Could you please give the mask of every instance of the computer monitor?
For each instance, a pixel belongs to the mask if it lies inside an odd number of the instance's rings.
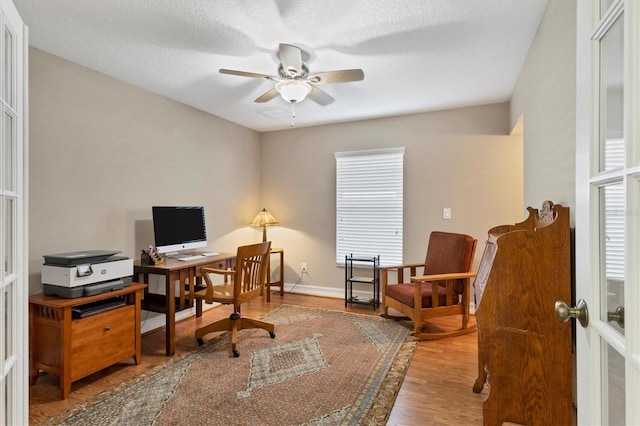
[[[155,244],[156,248],[159,253],[171,253],[191,250],[199,248],[207,247],[207,242],[204,207],[200,206],[153,206],[152,210]]]

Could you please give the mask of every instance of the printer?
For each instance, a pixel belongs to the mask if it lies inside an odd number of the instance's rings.
[[[131,279],[133,275],[133,259],[121,256],[116,256],[120,251],[100,250],[83,251],[45,255],[41,273],[41,280],[44,294],[67,298],[73,298],[98,294],[120,289],[131,284]]]

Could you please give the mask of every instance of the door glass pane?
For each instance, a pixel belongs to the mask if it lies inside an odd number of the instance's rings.
[[[2,188],[11,191],[16,191],[15,178],[15,146],[16,142],[14,139],[14,118],[11,114],[5,113],[4,116],[4,121],[2,124],[4,128],[3,143],[5,148],[4,151],[4,158],[3,165],[4,172]]]
[[[600,88],[600,116],[601,122],[600,127],[601,131],[599,149],[599,171],[607,171],[622,168],[624,164],[623,121],[624,106],[623,99],[624,89],[623,56],[623,19],[619,18],[601,41],[601,56],[600,73],[601,77]]]
[[[10,198],[6,198],[5,205],[3,234],[3,238],[5,246],[4,249],[4,271],[6,276],[14,272],[13,260],[14,246],[15,227],[14,208],[14,201]]]
[[[604,15],[608,9],[614,2],[614,0],[600,0],[600,15],[601,17],[604,16]]]
[[[5,384],[2,390],[4,397],[5,408],[4,419],[4,423],[1,424],[7,425],[11,424],[13,416],[11,411],[12,409],[11,398],[13,386],[13,374],[8,374],[4,379]]]
[[[625,242],[625,223],[624,186],[621,182],[606,186],[600,189],[601,212],[600,241],[600,256],[602,291],[601,300],[603,301],[601,309],[601,320],[607,322],[620,333],[624,335],[624,330],[608,313],[616,311],[619,306],[623,306],[625,277],[625,258],[624,254]]]
[[[603,382],[607,387],[603,395],[603,424],[612,425],[625,425],[625,360],[618,352],[609,345],[604,342],[602,361],[602,370],[605,375]]]
[[[5,38],[4,61],[4,89],[3,93],[4,99],[13,109],[15,106],[15,102],[13,78],[14,76],[13,70],[14,66],[14,48],[13,50],[14,39],[13,35],[6,26],[5,28]]]
[[[4,313],[4,346],[5,350],[3,356],[3,360],[10,356],[14,355],[14,349],[12,343],[12,331],[14,327],[13,320],[13,314],[14,316],[13,307],[15,304],[13,300],[13,282],[4,287]]]

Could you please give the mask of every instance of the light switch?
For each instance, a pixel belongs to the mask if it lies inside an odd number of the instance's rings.
[[[451,208],[444,208],[442,217],[447,220],[451,219]]]

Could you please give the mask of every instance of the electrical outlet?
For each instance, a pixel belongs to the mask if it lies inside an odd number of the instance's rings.
[[[451,219],[451,208],[444,208],[443,211],[443,219],[447,219],[445,220]]]
[[[306,262],[302,262],[301,267],[301,273],[307,273],[308,271],[308,264]]]

